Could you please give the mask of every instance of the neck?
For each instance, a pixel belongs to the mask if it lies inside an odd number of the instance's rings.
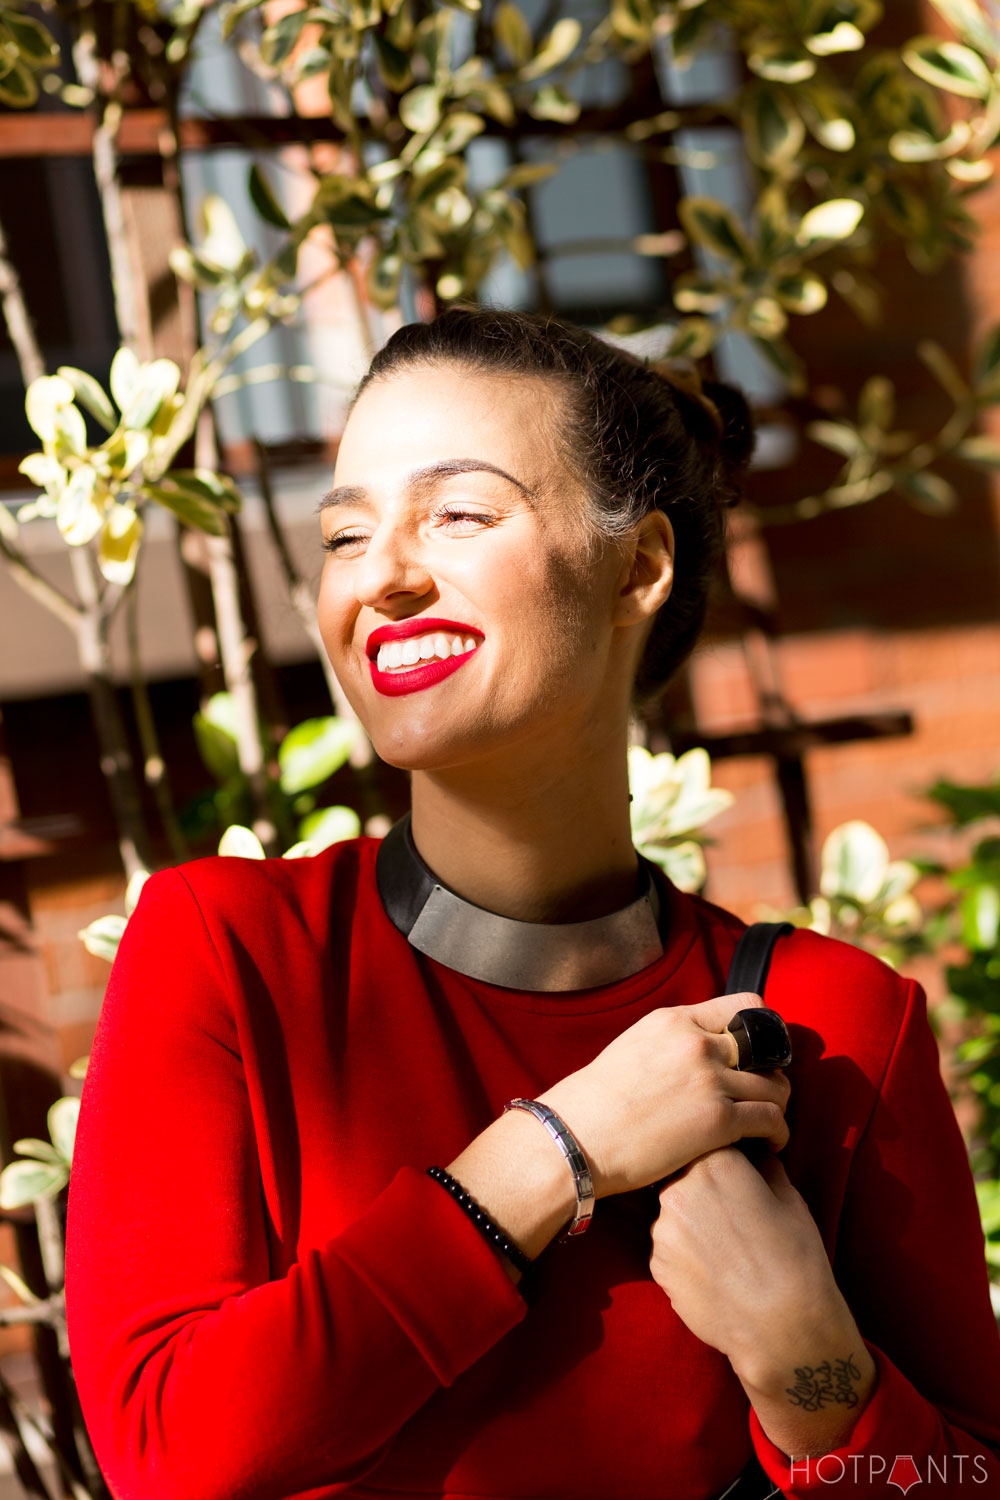
[[[531,922],[575,922],[607,915],[635,900],[639,889],[639,867],[630,832],[627,767],[627,728],[623,724],[603,741],[578,744],[562,756],[524,753],[446,771],[413,772],[411,832],[418,851],[437,877],[459,896],[498,915]]]

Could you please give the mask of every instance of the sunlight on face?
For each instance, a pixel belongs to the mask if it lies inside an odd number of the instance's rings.
[[[585,494],[562,456],[558,422],[561,394],[555,383],[533,377],[485,375],[446,365],[426,365],[373,382],[360,397],[347,423],[322,520],[327,555],[318,603],[323,642],[343,687],[384,761],[404,767],[440,768],[494,755],[540,734],[564,738],[586,732],[616,659],[611,614],[620,562],[614,548],[593,548],[585,522]],[[407,621],[412,644],[376,638],[387,633]]]

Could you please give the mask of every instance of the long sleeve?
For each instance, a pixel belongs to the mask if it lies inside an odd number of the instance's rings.
[[[754,1446],[764,1469],[785,1495],[797,1499],[844,1490],[864,1496],[895,1496],[920,1480],[920,1493],[973,1494],[984,1500],[1000,1500],[1000,1336],[991,1307],[981,1226],[966,1151],[940,1073],[937,1047],[927,1019],[924,992],[911,981],[901,1025],[874,1106],[850,1167],[833,1265],[835,1276],[877,1365],[877,1387],[844,1446],[820,1458],[793,1463],[767,1439],[753,1411],[750,1420]]]
[[[451,1199],[413,1164],[403,1165],[373,1201],[318,1249],[308,1249],[282,1276],[273,1279],[258,1146],[268,1123],[252,1108],[228,976],[183,875],[168,870],[148,882],[115,961],[86,1076],[68,1204],[66,1286],[69,1339],[85,1420],[115,1500],[318,1500],[345,1488],[380,1461],[407,1418],[490,1349],[525,1316],[525,1305],[498,1258]]]

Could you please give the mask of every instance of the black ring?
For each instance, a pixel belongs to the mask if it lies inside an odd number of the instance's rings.
[[[775,1011],[765,1007],[739,1010],[726,1028],[736,1038],[739,1054],[736,1069],[742,1071],[766,1071],[789,1066],[792,1061],[792,1050],[789,1034],[783,1018]]]

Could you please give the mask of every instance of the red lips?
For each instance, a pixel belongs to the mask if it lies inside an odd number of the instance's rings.
[[[484,634],[475,628],[462,623],[435,617],[412,617],[406,620],[378,627],[369,636],[366,645],[366,653],[369,659],[372,683],[377,691],[384,696],[401,696],[431,687],[456,671],[477,654],[477,648],[445,660],[426,660],[420,665],[413,665],[404,671],[382,672],[377,665],[378,651],[382,643],[440,631],[466,637],[471,636],[481,643]]]
[[[474,627],[442,618],[415,616],[405,620],[384,625],[377,627],[369,636],[366,643],[366,655],[372,662],[376,659],[380,645],[387,641],[404,639],[417,635],[440,631],[466,636],[473,635],[480,641],[483,637],[483,633]]]

